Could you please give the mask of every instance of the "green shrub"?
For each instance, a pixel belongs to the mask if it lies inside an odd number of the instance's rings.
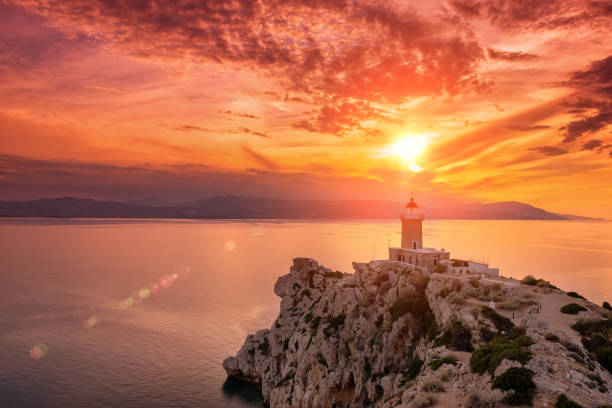
[[[609,333],[612,332],[612,319],[608,319],[606,320],[580,320],[571,327],[582,335],[582,344],[588,351],[594,354],[598,362],[607,370],[612,373],[612,343],[609,338]]]
[[[482,326],[484,327],[480,327],[480,336],[483,341],[487,343],[489,343],[496,337],[495,333],[486,326]]]
[[[526,275],[521,281],[521,283],[532,286],[535,286],[537,283],[537,279],[530,275]]]
[[[612,311],[612,307],[609,302],[605,301],[604,301],[602,305],[602,307],[608,310]]]
[[[422,388],[423,391],[428,392],[437,392],[435,393],[445,392],[445,389],[440,382],[436,381],[431,381],[426,383],[425,383]]]
[[[432,395],[426,394],[420,394],[413,400],[412,405],[415,408],[425,408],[434,406],[437,402],[437,401]]]
[[[453,356],[447,356],[442,358],[433,360],[430,362],[430,366],[434,371],[438,370],[441,366],[445,364],[449,364],[456,365],[457,363],[457,359]]]
[[[464,327],[460,321],[456,320],[444,332],[434,343],[434,347],[438,347],[445,345],[452,350],[461,351],[473,351],[473,347],[471,342],[472,336],[471,332],[468,328]]]
[[[552,342],[559,342],[560,340],[558,336],[554,334],[548,333],[550,334],[546,334],[545,339]]]
[[[458,305],[462,305],[466,303],[464,295],[459,292],[454,292],[453,290],[447,297],[447,299],[450,303]]]
[[[517,406],[523,404],[532,405],[533,397],[536,386],[532,379],[534,374],[531,370],[523,367],[511,367],[494,380],[492,388],[508,392],[508,393],[505,399],[509,405]]]
[[[569,399],[563,394],[562,394],[558,396],[558,397],[555,404],[555,408],[583,408],[582,406],[573,401]]]
[[[499,314],[489,307],[483,306],[482,310],[482,314],[485,318],[489,319],[501,335],[502,334],[509,333],[514,326],[511,320]]]
[[[525,364],[531,359],[532,355],[527,348],[534,343],[532,339],[524,334],[524,329],[515,328],[509,335],[495,338],[491,343],[475,351],[470,358],[470,364],[472,371],[481,374],[489,372],[492,377],[495,371],[503,359],[513,360]]]
[[[584,297],[580,295],[576,292],[572,291],[566,293],[568,297],[569,296],[574,298],[578,298],[585,299]]]
[[[561,312],[567,314],[576,314],[582,311],[586,311],[587,309],[582,306],[575,303],[571,303],[564,306],[560,309]]]
[[[477,393],[471,393],[467,398],[465,404],[465,408],[494,408],[498,406],[497,401],[490,400],[484,399]]]
[[[258,345],[257,349],[262,352],[262,354],[268,356],[270,352],[270,347],[269,342],[267,337],[264,337],[264,338],[263,342]]]
[[[514,299],[510,299],[509,301],[503,302],[498,305],[500,309],[507,310],[516,310],[520,307],[521,303],[519,300]]]

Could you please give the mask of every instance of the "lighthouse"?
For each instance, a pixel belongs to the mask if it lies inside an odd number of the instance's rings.
[[[400,219],[402,224],[401,241],[401,248],[407,248],[415,250],[423,248],[422,229],[422,224],[424,216],[418,212],[418,206],[412,197],[406,207],[408,211],[400,215]]]
[[[406,209],[399,217],[401,221],[401,247],[389,247],[389,260],[405,262],[429,271],[433,270],[440,261],[448,261],[450,257],[450,252],[443,250],[437,250],[433,248],[427,248],[423,246],[423,237],[422,226],[424,218],[423,214],[419,212],[419,206],[412,197],[406,205]]]

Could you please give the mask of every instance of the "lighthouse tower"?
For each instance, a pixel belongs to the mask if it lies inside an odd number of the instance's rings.
[[[418,206],[412,197],[406,207],[408,211],[400,215],[400,219],[402,223],[401,242],[401,248],[416,250],[417,249],[423,249],[422,227],[423,215],[418,212]]]

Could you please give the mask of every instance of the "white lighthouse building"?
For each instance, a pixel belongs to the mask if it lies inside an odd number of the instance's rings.
[[[401,247],[389,247],[389,260],[401,261],[431,270],[441,261],[450,260],[450,252],[443,250],[437,250],[433,248],[424,248],[423,244],[422,223],[425,216],[419,212],[417,204],[412,197],[410,201],[406,206],[407,210],[399,216],[402,223],[401,242]]]

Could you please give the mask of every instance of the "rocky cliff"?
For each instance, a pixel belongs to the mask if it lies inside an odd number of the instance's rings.
[[[600,407],[612,403],[610,364],[612,317],[607,310],[542,282],[529,286],[515,280],[502,278],[488,279],[458,274],[424,273],[413,270],[409,264],[392,261],[373,261],[367,264],[354,263],[355,274],[332,271],[311,259],[295,258],[290,273],[279,278],[273,291],[282,298],[279,315],[272,327],[248,336],[237,356],[228,358],[222,363],[229,376],[257,383],[267,403],[272,407],[396,407],[448,406],[483,407],[529,404],[539,407],[551,407],[561,402],[581,404],[568,406]],[[561,313],[560,309],[571,302],[581,309],[574,314]],[[488,307],[491,298],[495,301],[495,310]]]

